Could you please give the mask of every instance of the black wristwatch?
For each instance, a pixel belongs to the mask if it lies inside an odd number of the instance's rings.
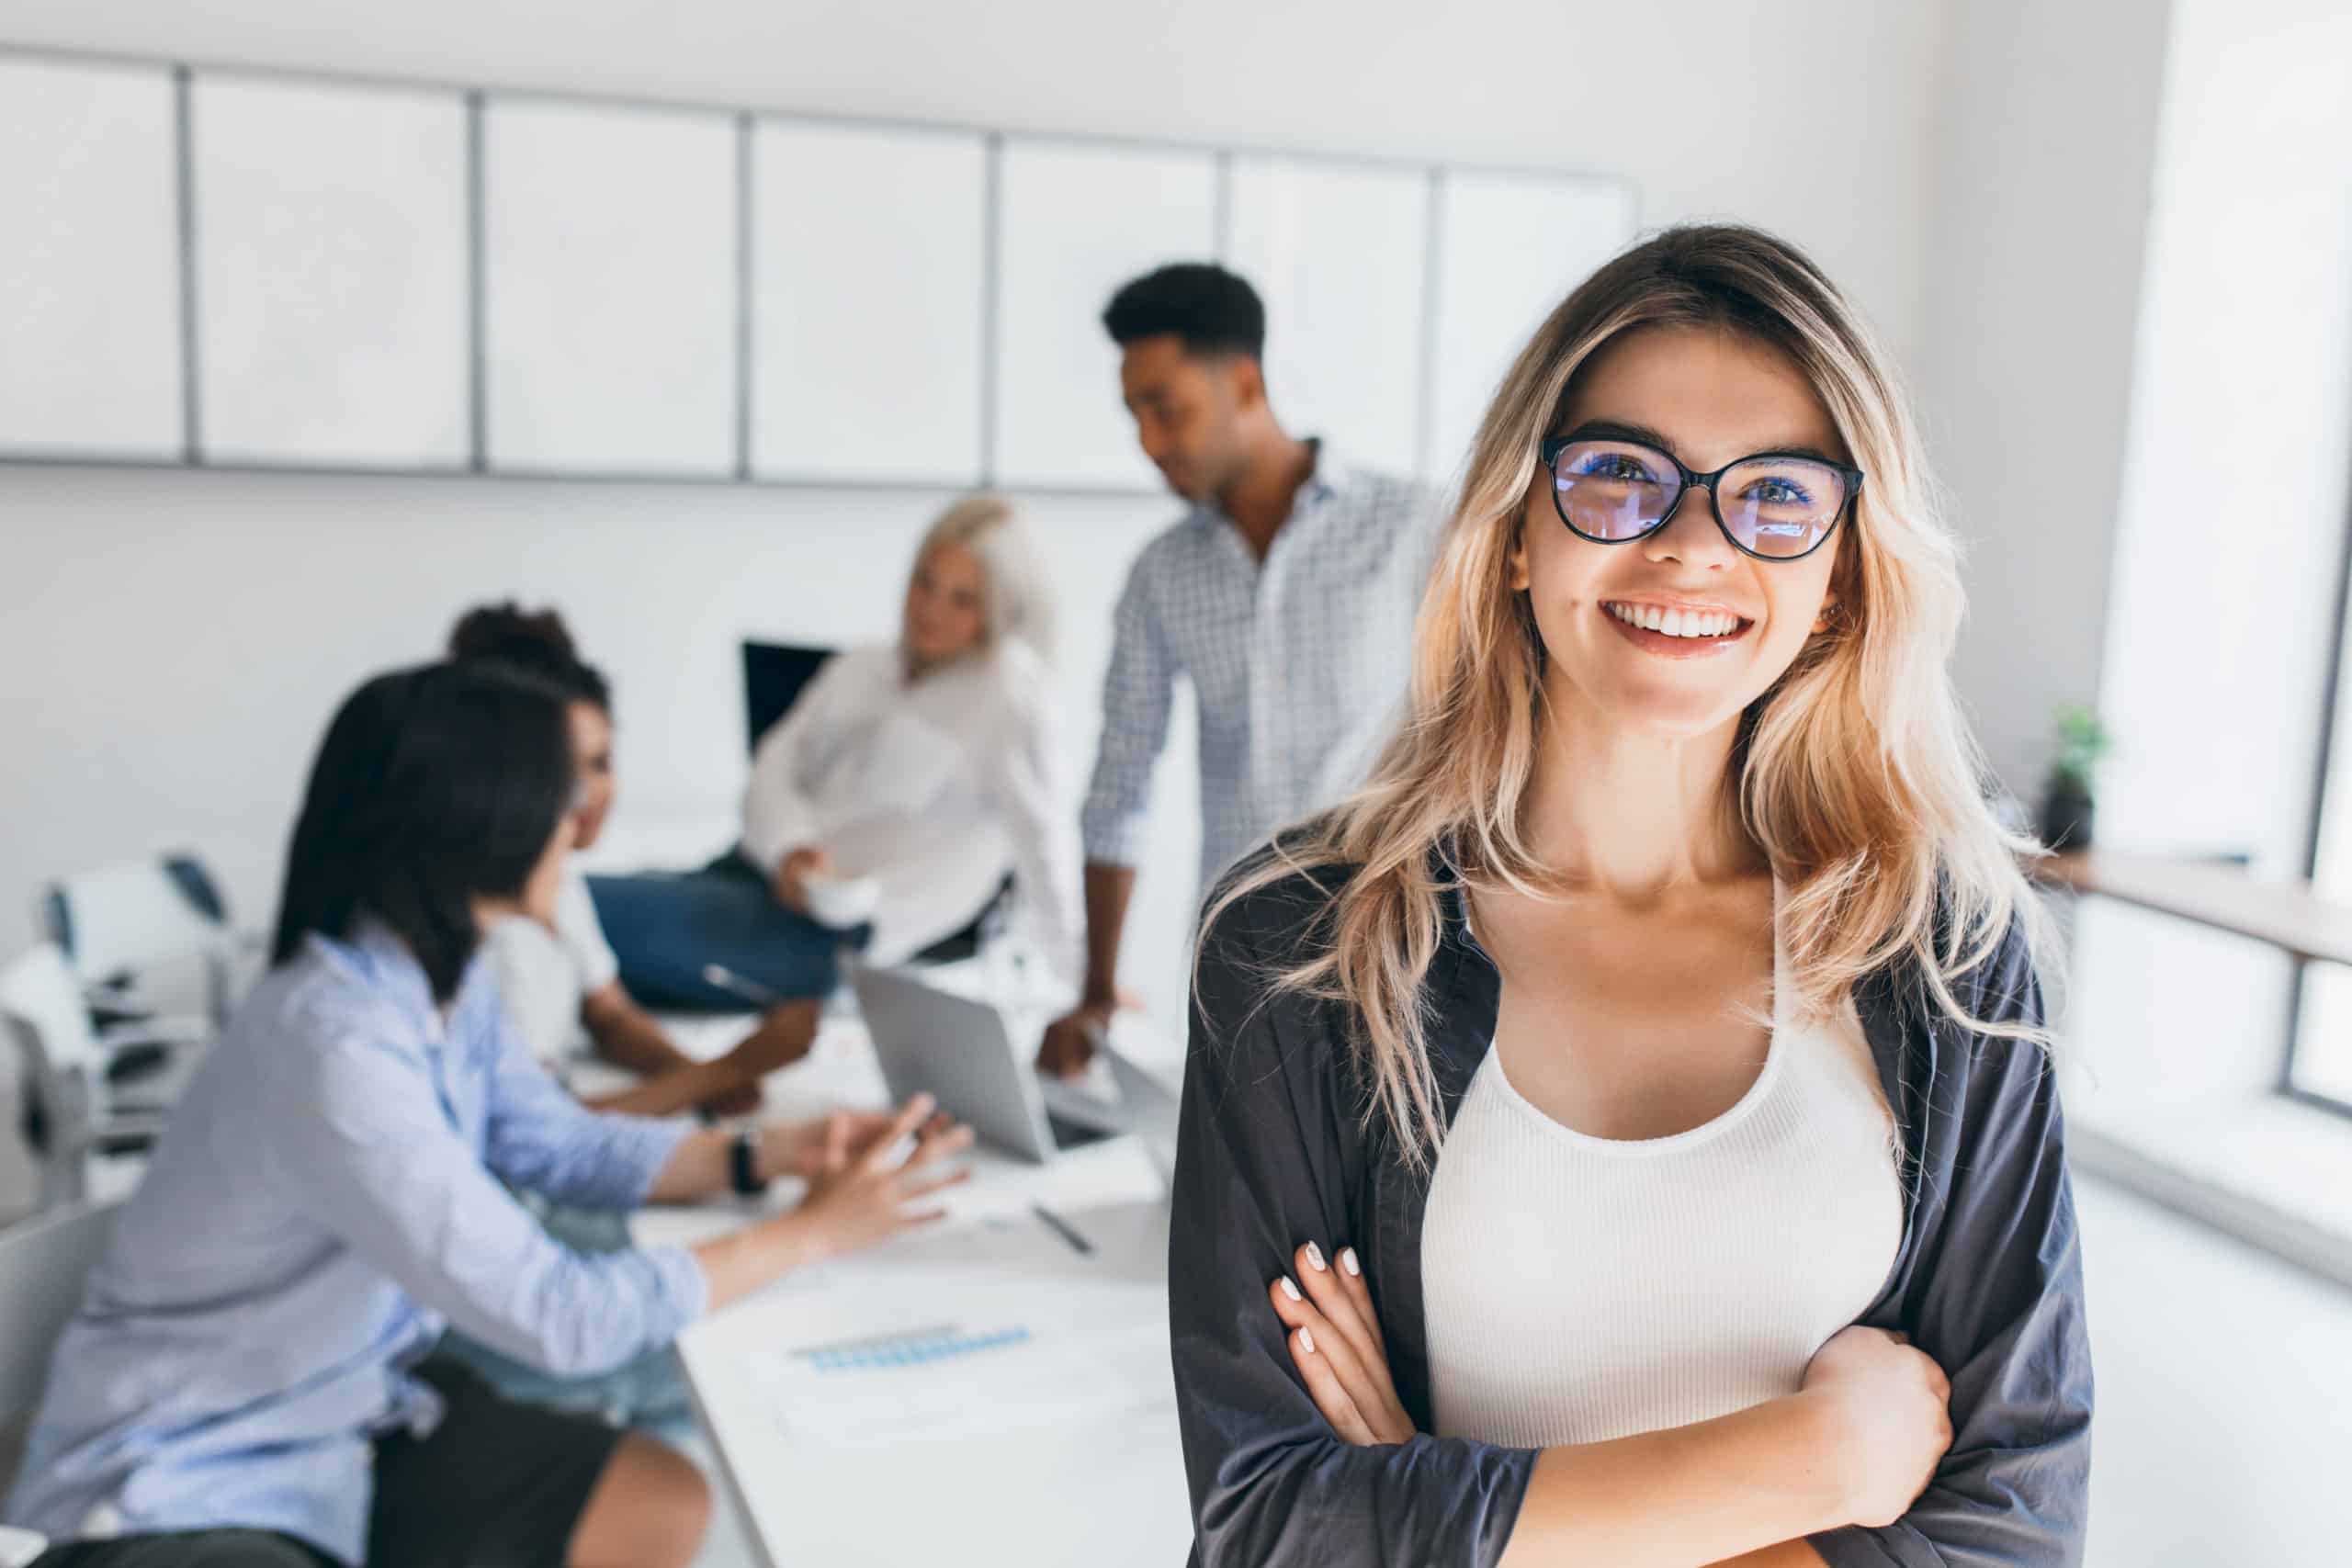
[[[759,1177],[758,1163],[760,1134],[757,1127],[746,1127],[736,1135],[729,1146],[729,1168],[731,1188],[736,1194],[749,1199],[764,1195],[768,1183]]]

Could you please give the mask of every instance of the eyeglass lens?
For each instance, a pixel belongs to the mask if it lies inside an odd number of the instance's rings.
[[[1621,542],[1654,531],[1671,512],[1684,486],[1679,468],[1662,453],[1636,443],[1596,438],[1572,443],[1561,450],[1553,466],[1555,503],[1564,521],[1577,533],[1599,542]],[[1816,546],[1844,511],[1849,490],[1846,475],[1827,465],[1802,457],[1758,457],[1733,466],[1714,482],[1713,502],[1724,525],[1743,547],[1767,558],[1801,556]]]

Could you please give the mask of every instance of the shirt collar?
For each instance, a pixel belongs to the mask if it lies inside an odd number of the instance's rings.
[[[1314,468],[1299,492],[1300,498],[1309,498],[1319,503],[1353,487],[1360,470],[1346,453],[1335,447],[1323,436],[1307,437],[1317,453]]]
[[[1352,486],[1361,470],[1324,437],[1317,435],[1304,438],[1316,453],[1313,469],[1295,493],[1292,516],[1294,520],[1304,511],[1326,503]],[[1193,503],[1185,520],[1197,527],[1207,529],[1229,523],[1218,503],[1213,499]]]
[[[353,974],[371,989],[392,1000],[427,1040],[439,1041],[471,1002],[485,981],[486,959],[479,944],[446,1011],[434,998],[430,980],[405,942],[375,916],[357,916],[349,937],[337,940],[313,931],[305,941],[332,964]]]

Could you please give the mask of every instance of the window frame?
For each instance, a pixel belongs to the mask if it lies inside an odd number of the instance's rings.
[[[2347,683],[2347,665],[2352,665],[2352,645],[2346,645],[2347,624],[2352,624],[2352,506],[2348,506],[2337,560],[2335,598],[2322,696],[2315,771],[2301,873],[2315,887],[2329,820],[2331,778],[2338,745],[2352,748],[2352,733],[2339,733],[2338,714]],[[2287,1033],[2277,1091],[2290,1100],[2352,1120],[2352,1100],[2304,1087],[2298,1080],[2297,1068],[2303,1040],[2308,975],[2315,960],[2299,957],[2293,963],[2290,986]],[[2352,756],[2347,756],[2342,798],[2333,803],[2338,810],[2352,815]]]

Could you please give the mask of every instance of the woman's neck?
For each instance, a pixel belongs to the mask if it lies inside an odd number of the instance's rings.
[[[1540,863],[1564,886],[1642,901],[1684,887],[1715,884],[1764,872],[1769,864],[1740,823],[1728,773],[1737,719],[1704,734],[1674,739],[1635,733],[1608,723],[1572,699],[1555,702],[1522,814],[1523,836]]]
[[[475,896],[469,900],[476,933],[486,933],[496,921],[506,918],[529,916],[530,912],[520,898],[486,896]]]

